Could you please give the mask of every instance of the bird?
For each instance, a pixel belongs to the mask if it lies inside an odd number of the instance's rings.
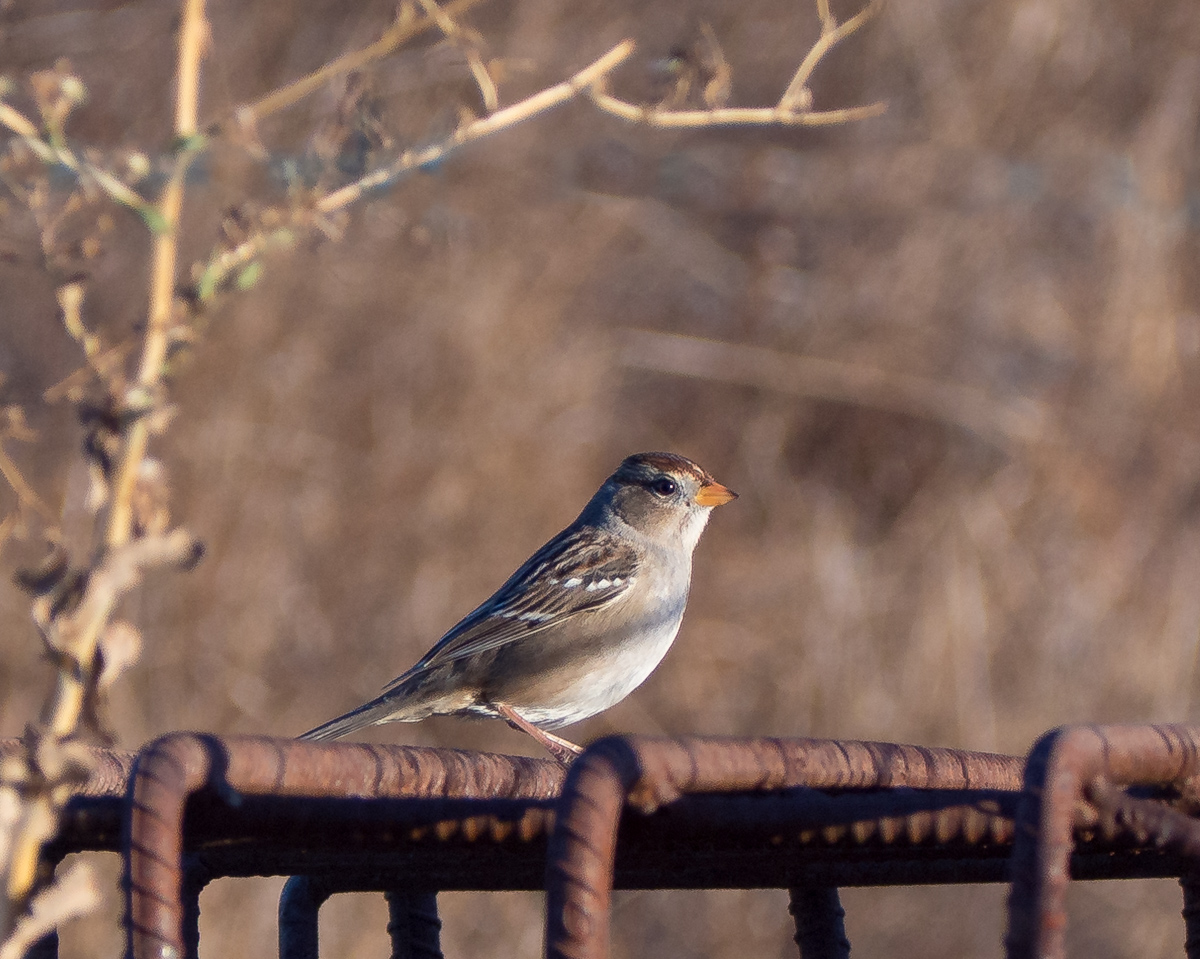
[[[693,554],[712,510],[738,496],[693,461],[676,453],[647,452],[628,456],[600,487],[573,522],[533,554],[497,591],[449,630],[414,666],[387,685],[378,697],[301,735],[301,740],[334,740],[375,724],[418,721],[436,715],[498,718],[533,737],[565,766],[583,749],[550,731],[594,716],[624,699],[640,685],[663,659],[679,631],[690,587]]]

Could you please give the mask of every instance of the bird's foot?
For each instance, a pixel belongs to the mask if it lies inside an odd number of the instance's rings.
[[[563,766],[569,766],[576,756],[583,752],[583,748],[570,741],[543,730],[523,717],[509,705],[501,703],[493,703],[496,709],[509,725],[529,735],[536,740]]]

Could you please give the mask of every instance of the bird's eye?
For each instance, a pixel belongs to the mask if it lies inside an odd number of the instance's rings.
[[[657,494],[664,497],[672,495],[676,492],[677,487],[675,482],[668,478],[664,477],[655,481],[652,487],[653,491]]]

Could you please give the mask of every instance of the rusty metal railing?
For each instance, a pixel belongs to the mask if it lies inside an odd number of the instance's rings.
[[[126,879],[130,954],[136,959],[194,955],[199,945],[193,902],[200,889],[188,888],[189,903],[185,904],[184,811],[190,799],[206,798],[226,804],[227,812],[246,804],[247,797],[361,800],[434,799],[549,799],[558,793],[562,779],[562,768],[550,761],[414,747],[349,744],[330,745],[260,737],[220,737],[185,733],[166,736],[149,745],[139,755],[131,788],[130,833]],[[203,877],[238,874],[228,868],[217,873],[207,862]],[[238,861],[256,871],[262,866],[252,863],[239,851]]]
[[[1098,726],[1065,726],[1044,735],[1029,753],[1014,849],[1007,946],[1009,959],[1061,959],[1065,954],[1065,892],[1071,876],[1070,861],[1078,837],[1108,844],[1122,837],[1138,846],[1174,851],[1193,861],[1200,852],[1200,824],[1185,814],[1200,807],[1200,727],[1179,725]],[[1200,957],[1197,888],[1190,879],[1184,883],[1187,956]],[[1158,800],[1135,796],[1117,787],[1134,785],[1161,787]],[[1186,862],[1175,875],[1188,873]]]
[[[661,740],[616,736],[592,745],[572,766],[564,787],[547,863],[546,952],[548,959],[599,959],[608,955],[610,901],[621,812],[629,805],[647,815],[687,794],[778,791],[802,786],[821,789],[904,787],[927,789],[1014,791],[1020,788],[1022,763],[1014,757],[877,743],[766,739],[750,740],[712,739]],[[806,905],[804,922],[797,917],[798,936],[804,923],[829,926]],[[793,910],[806,899],[798,893],[792,893]],[[836,908],[824,894],[825,910]]]
[[[549,761],[413,747],[310,743],[268,738],[173,734],[148,745],[137,755],[96,749],[92,777],[68,807],[58,836],[44,856],[51,866],[67,852],[124,849],[129,954],[139,959],[197,955],[198,894],[206,883],[220,876],[291,875],[280,904],[280,954],[285,959],[317,959],[317,911],[330,894],[355,890],[386,892],[394,956],[440,957],[436,892],[451,889],[547,889],[547,956],[595,959],[607,955],[610,891],[616,888],[787,888],[801,959],[843,959],[848,955],[839,886],[1012,881],[1007,946],[1010,959],[1062,957],[1066,917],[1062,901],[1068,879],[1181,876],[1188,957],[1200,959],[1200,823],[1189,816],[1200,809],[1200,726],[1068,727],[1043,736],[1027,759],[964,751],[852,741],[610,738],[593,744],[565,774]],[[0,740],[0,755],[15,745]]]

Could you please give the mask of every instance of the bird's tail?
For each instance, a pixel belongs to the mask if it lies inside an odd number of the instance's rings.
[[[323,741],[341,738],[365,727],[391,721],[416,721],[430,715],[430,710],[420,708],[420,704],[412,701],[405,694],[406,690],[402,687],[392,689],[373,700],[341,716],[331,720],[299,736],[300,740]]]

